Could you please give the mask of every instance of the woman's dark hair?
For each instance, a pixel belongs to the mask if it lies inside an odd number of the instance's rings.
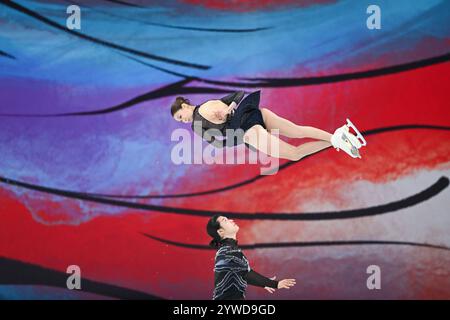
[[[180,110],[182,107],[182,103],[190,104],[190,103],[189,99],[179,96],[177,96],[175,101],[172,105],[171,107],[171,111],[172,117],[174,116],[176,112]]]
[[[214,248],[218,248],[222,239],[220,235],[219,235],[217,231],[221,228],[219,221],[217,221],[218,217],[221,215],[217,214],[213,216],[209,219],[209,220],[206,227],[207,233],[213,238],[210,242],[209,245]]]

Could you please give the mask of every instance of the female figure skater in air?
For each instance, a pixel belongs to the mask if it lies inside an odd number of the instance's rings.
[[[177,97],[171,108],[171,114],[175,120],[187,123],[192,121],[192,129],[206,141],[218,148],[237,145],[243,143],[251,149],[260,151],[268,155],[290,160],[297,161],[306,156],[332,146],[338,150],[342,149],[353,158],[361,158],[359,149],[367,143],[354,125],[347,118],[347,123],[338,129],[332,134],[326,131],[309,126],[301,126],[279,116],[272,111],[265,107],[259,108],[260,96],[260,90],[251,93],[243,99],[244,91],[238,91],[230,94],[218,100],[209,100],[200,105],[192,105],[189,100],[183,97]],[[274,129],[278,129],[281,135],[291,138],[313,138],[321,141],[306,142],[296,147],[280,139],[268,131]],[[230,130],[242,133],[236,134],[230,139],[217,139],[216,136],[229,137]],[[357,137],[349,131],[349,127],[353,128],[357,135]]]
[[[277,289],[288,289],[296,284],[296,279],[287,279],[276,281],[274,277],[270,279],[263,276],[255,271],[251,268],[247,259],[238,246],[238,242],[236,238],[239,227],[234,221],[220,215],[215,215],[207,222],[207,233],[213,238],[210,243],[210,246],[218,249],[215,257],[214,276],[215,288],[213,294],[213,300],[244,300],[246,288],[248,284],[265,288],[268,292],[272,293]]]

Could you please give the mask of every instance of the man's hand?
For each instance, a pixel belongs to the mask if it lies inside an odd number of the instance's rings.
[[[278,282],[278,289],[279,289],[283,288],[288,289],[296,284],[296,280],[294,279],[284,279]]]
[[[282,289],[283,288],[288,289],[296,284],[296,280],[294,279],[284,279],[278,282],[278,289]],[[273,293],[276,289],[269,287],[265,287],[263,288],[269,292],[269,293]],[[277,276],[273,276],[275,277],[270,278],[271,280],[275,280]]]

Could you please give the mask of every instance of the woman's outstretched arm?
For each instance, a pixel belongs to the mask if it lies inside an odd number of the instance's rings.
[[[229,94],[226,96],[220,99],[223,102],[228,105],[229,105],[233,102],[235,102],[237,105],[241,101],[245,93],[244,91],[236,91],[236,92]]]

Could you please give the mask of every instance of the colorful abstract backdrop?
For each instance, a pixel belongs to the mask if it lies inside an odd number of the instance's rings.
[[[255,270],[269,277],[297,278],[297,285],[289,290],[279,290],[272,295],[260,288],[248,287],[248,299],[450,299],[450,203],[449,199],[450,141],[449,89],[450,71],[450,0],[345,1],[331,0],[238,1],[210,0],[100,1],[14,1],[0,1],[0,298],[7,299],[212,299],[214,250],[209,249],[205,226],[209,216],[221,212],[240,224],[238,239]],[[356,159],[330,148],[296,162],[282,160],[276,175],[260,175],[260,164],[173,164],[171,133],[181,127],[190,130],[190,125],[175,122],[170,116],[170,105],[178,95],[197,103],[223,96],[236,90],[261,91],[261,105],[299,124],[313,126],[332,132],[350,118],[365,136],[368,145],[361,149],[362,159]],[[76,265],[81,268],[82,290],[66,289],[67,266]],[[373,3],[381,8],[381,29],[368,29],[366,8]],[[366,285],[369,265],[379,265],[381,272],[381,290],[369,290]],[[67,29],[68,5],[78,5],[81,10],[81,29]],[[304,141],[287,139],[296,145]]]

